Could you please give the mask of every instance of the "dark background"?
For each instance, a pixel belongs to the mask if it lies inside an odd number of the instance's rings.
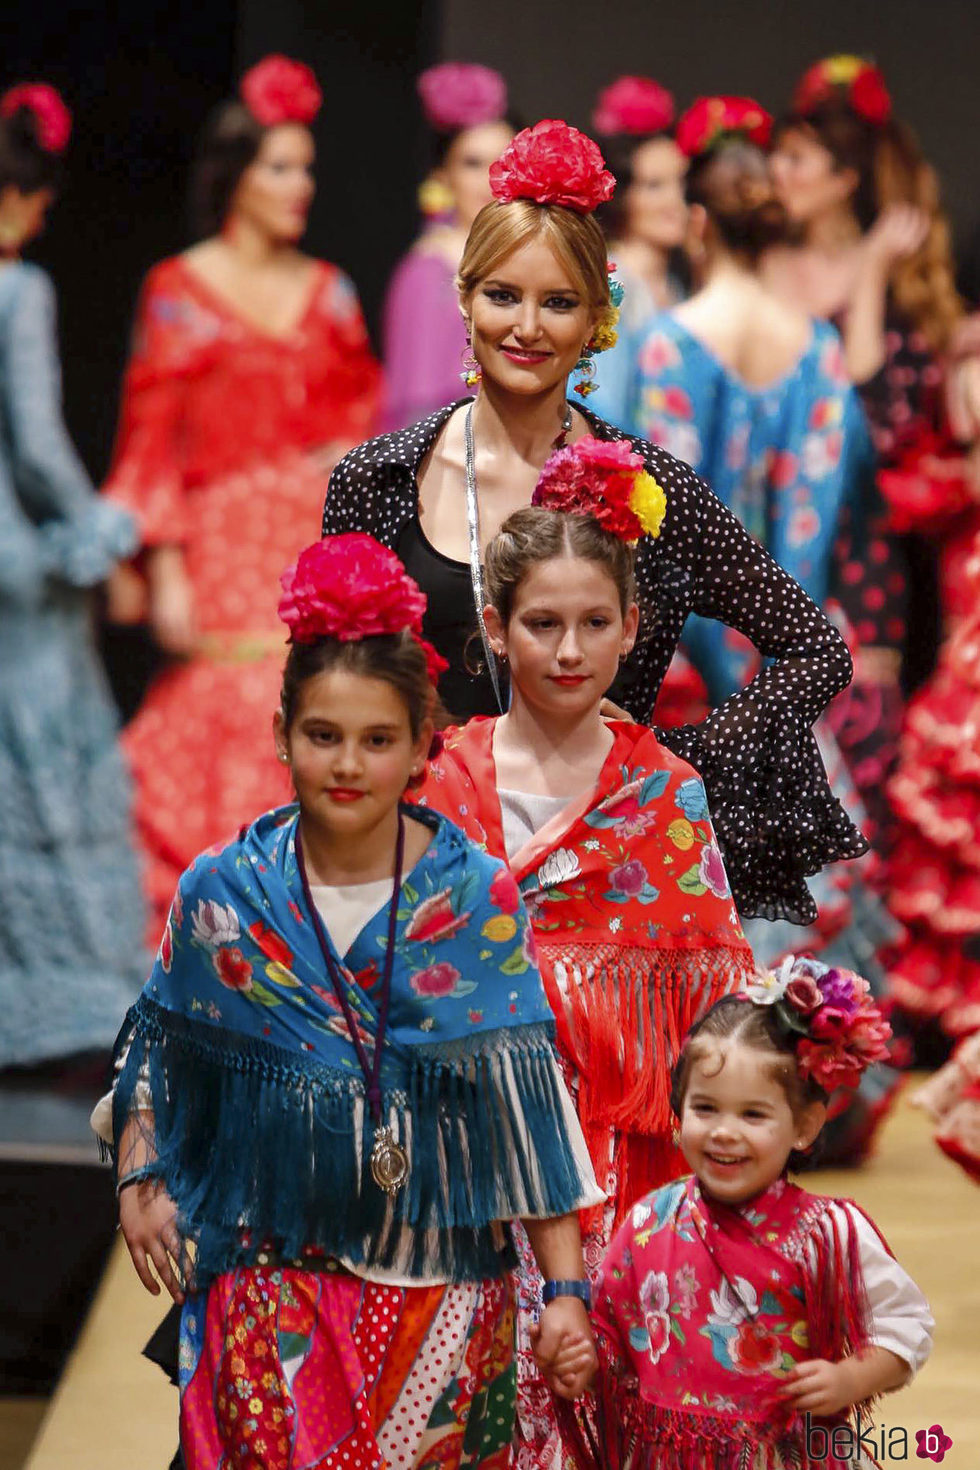
[[[530,121],[553,114],[587,128],[595,91],[623,70],[652,74],[674,90],[682,106],[706,90],[750,91],[774,111],[784,106],[796,76],[816,57],[842,49],[872,55],[885,70],[899,113],[914,124],[940,174],[960,245],[967,247],[980,223],[974,138],[980,116],[976,88],[980,9],[977,0],[693,0],[671,6],[643,0],[492,0],[361,0],[141,0],[141,4],[79,4],[77,0],[5,0],[0,87],[25,78],[48,79],[62,89],[77,118],[66,185],[46,235],[31,253],[52,272],[59,294],[67,422],[96,481],[107,471],[131,316],[140,279],[151,263],[187,244],[184,202],[188,166],[197,135],[210,108],[230,94],[242,69],[273,48],[305,59],[317,70],[326,99],[317,126],[319,185],[307,246],[349,270],[361,293],[375,338],[385,278],[416,230],[415,189],[425,169],[426,141],[414,94],[414,77],[422,67],[444,57],[483,61],[505,72],[517,114]]]

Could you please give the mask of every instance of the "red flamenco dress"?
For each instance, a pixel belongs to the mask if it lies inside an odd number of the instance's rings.
[[[906,926],[909,936],[891,965],[892,996],[899,1009],[917,1021],[936,1020],[950,1037],[958,1040],[980,1029],[980,536],[978,532],[958,585],[955,628],[943,649],[936,673],[908,708],[898,764],[889,792],[901,823],[891,865],[890,905]]]
[[[181,256],[161,262],[150,273],[142,290],[133,351],[124,383],[121,421],[106,495],[137,515],[144,548],[180,546],[193,591],[198,645],[193,657],[170,662],[155,680],[123,739],[136,783],[136,816],[144,857],[155,944],[179,875],[197,853],[232,833],[254,814],[289,798],[287,774],[274,757],[270,723],[278,701],[285,637],[277,616],[278,574],[317,533],[327,478],[314,453],[328,444],[352,445],[371,433],[381,384],[355,291],[335,266],[318,262],[304,314],[289,332],[276,336],[262,330],[203,282]]]

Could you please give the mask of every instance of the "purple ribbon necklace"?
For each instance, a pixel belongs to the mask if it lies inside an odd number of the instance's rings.
[[[367,1050],[360,1036],[355,1015],[349,1000],[344,975],[333,955],[323,921],[313,899],[304,860],[300,828],[297,823],[295,850],[304,896],[333,990],[344,1016],[365,1081],[366,1096],[375,1128],[370,1167],[373,1180],[388,1196],[394,1196],[405,1182],[409,1172],[408,1156],[404,1148],[393,1138],[390,1127],[382,1121],[380,1074],[384,1040],[388,1019],[394,958],[398,900],[402,879],[405,838],[404,820],[399,813],[395,855],[393,885],[373,1059],[369,1059]]]

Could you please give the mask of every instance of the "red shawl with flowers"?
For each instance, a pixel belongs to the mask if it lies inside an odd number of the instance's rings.
[[[615,1131],[616,1222],[633,1201],[684,1167],[671,1143],[670,1072],[684,1034],[716,999],[742,986],[752,973],[752,954],[742,934],[711,825],[703,784],[692,768],[661,745],[651,730],[637,724],[613,723],[613,744],[593,790],[571,802],[509,861],[530,913],[546,990],[556,1018],[560,1050],[575,1074],[578,1111],[601,1183],[609,1169],[610,1130]],[[419,799],[460,823],[469,836],[497,856],[506,857],[492,746],[495,718],[479,717],[447,735],[443,751],[431,765]]]
[[[856,1205],[811,1194],[781,1179],[742,1206],[726,1206],[702,1194],[695,1178],[677,1180],[638,1203],[612,1241],[597,1282],[593,1314],[601,1367],[594,1401],[558,1406],[564,1442],[578,1470],[729,1470],[751,1464],[755,1470],[786,1465],[805,1470],[847,1470],[830,1449],[830,1432],[847,1418],[812,1420],[808,1452],[805,1424],[781,1393],[787,1376],[796,1363],[820,1357],[834,1362],[867,1346],[869,1319],[855,1225]]]

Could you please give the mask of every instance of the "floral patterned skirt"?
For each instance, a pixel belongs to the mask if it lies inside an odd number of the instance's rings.
[[[189,1298],[183,1309],[180,1346],[181,1444],[187,1470],[352,1470],[468,1470],[468,1466],[503,1470],[510,1462],[515,1406],[514,1311],[508,1280],[405,1288],[365,1281],[340,1269],[322,1272],[253,1267],[220,1276],[203,1296]]]

